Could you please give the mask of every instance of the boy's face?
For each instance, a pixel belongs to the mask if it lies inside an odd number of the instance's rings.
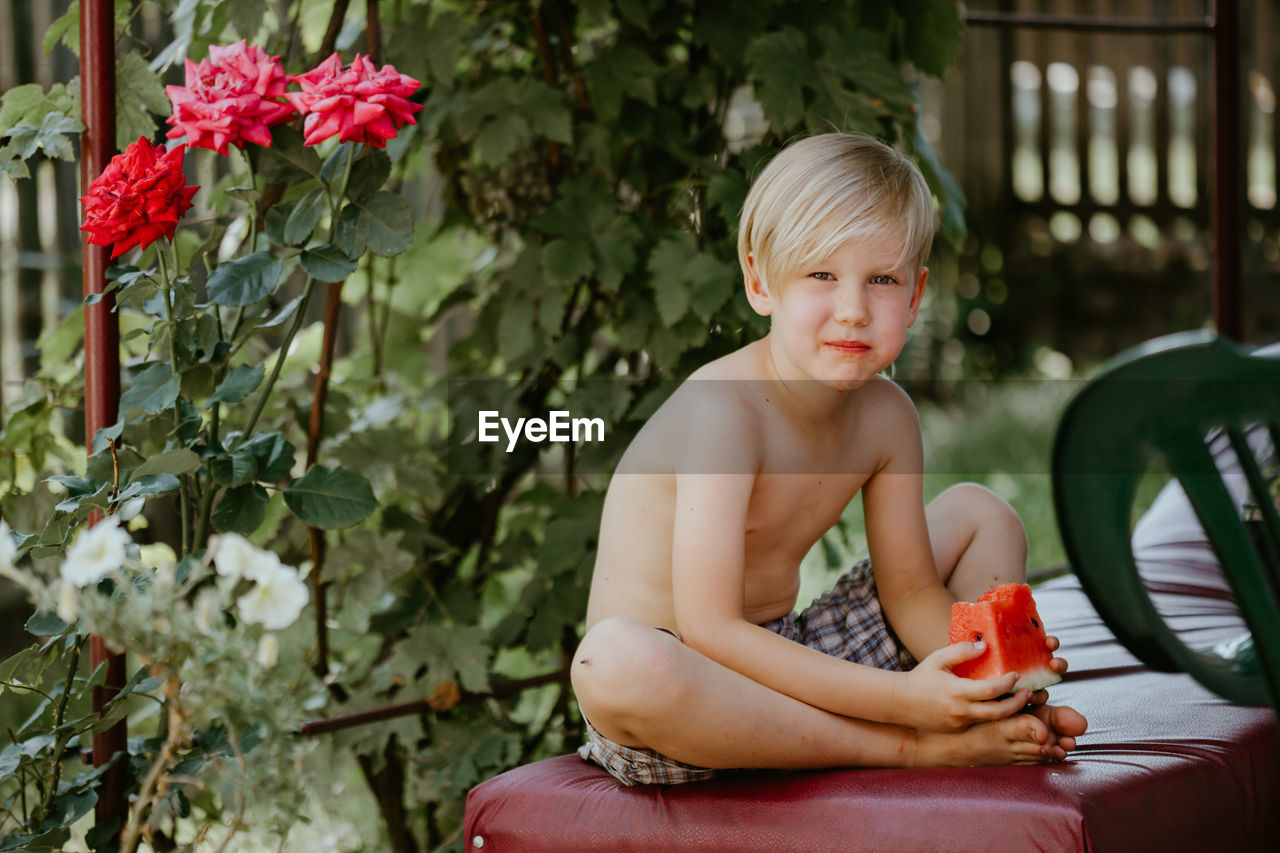
[[[757,279],[749,277],[747,287],[749,301],[758,313],[771,317],[770,340],[776,366],[783,378],[812,378],[843,391],[856,388],[886,368],[898,357],[904,345],[907,331],[916,318],[928,273],[927,267],[897,266],[901,243],[897,241],[846,243],[822,261],[795,272],[768,293]]]

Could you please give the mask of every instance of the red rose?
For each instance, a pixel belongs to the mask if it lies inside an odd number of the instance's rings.
[[[186,185],[182,167],[185,145],[166,151],[141,137],[122,153],[113,157],[104,172],[90,184],[87,195],[81,198],[85,215],[81,229],[90,233],[89,242],[98,245],[113,245],[112,260],[135,246],[145,248],[162,236],[171,239],[179,220],[192,205],[190,199],[200,188]]]
[[[267,55],[260,46],[248,46],[244,39],[232,45],[209,47],[209,57],[198,64],[186,59],[186,87],[170,85],[165,87],[174,108],[174,114],[166,121],[175,127],[166,134],[169,139],[187,136],[189,145],[210,149],[225,155],[229,144],[244,148],[246,141],[269,147],[272,141],[269,127],[289,120],[295,114],[291,106],[277,99],[285,94],[287,79],[278,57]]]
[[[376,70],[367,56],[357,55],[349,67],[343,67],[340,57],[335,53],[312,71],[299,75],[290,75],[289,80],[299,84],[303,91],[286,93],[285,97],[293,107],[306,116],[304,124],[305,144],[314,145],[337,134],[341,141],[367,142],[376,148],[383,148],[387,139],[393,138],[402,124],[416,124],[413,114],[424,107],[407,100],[420,86],[419,81],[400,73],[390,64]]]

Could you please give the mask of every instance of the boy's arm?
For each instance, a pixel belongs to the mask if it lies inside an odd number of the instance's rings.
[[[929,690],[908,692],[906,676],[838,659],[781,637],[744,619],[745,538],[747,511],[756,475],[748,473],[701,473],[750,470],[754,443],[749,431],[721,412],[699,421],[699,433],[718,436],[714,447],[698,448],[696,439],[687,443],[689,450],[678,465],[672,560],[673,588],[677,627],[688,645],[713,660],[779,692],[828,711],[861,719],[953,731],[978,721],[1006,717],[1022,705],[1015,700],[984,702],[1009,689],[1004,680],[970,681],[945,674],[954,684],[928,683]],[[955,662],[978,654],[967,649],[949,651]]]
[[[877,426],[877,434],[885,436],[888,443],[879,468],[862,488],[863,505],[870,555],[882,608],[896,635],[919,661],[949,644],[950,608],[955,599],[938,577],[927,527],[923,495],[923,449],[918,417],[910,399],[897,386],[887,386],[883,405],[878,414],[885,420]]]

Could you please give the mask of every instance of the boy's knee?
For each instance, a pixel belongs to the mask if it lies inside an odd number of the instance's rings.
[[[653,700],[670,689],[674,680],[673,644],[680,642],[667,634],[639,621],[624,617],[611,617],[598,623],[587,632],[574,655],[570,673],[575,692],[581,703],[608,712],[623,711]]]
[[[975,533],[989,532],[1025,549],[1027,545],[1025,529],[1020,517],[1009,503],[989,488],[976,483],[962,483],[950,487],[939,496],[958,509]]]

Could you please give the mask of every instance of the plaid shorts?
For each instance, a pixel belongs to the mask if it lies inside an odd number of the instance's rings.
[[[894,671],[907,671],[916,665],[915,659],[897,640],[884,618],[877,593],[869,559],[863,559],[842,575],[832,589],[814,601],[800,613],[790,613],[761,626],[786,638],[827,654],[866,665]],[[714,769],[683,763],[651,749],[623,746],[599,734],[584,716],[588,741],[577,750],[582,759],[600,765],[624,785],[651,784],[669,785],[709,779],[716,773]]]

